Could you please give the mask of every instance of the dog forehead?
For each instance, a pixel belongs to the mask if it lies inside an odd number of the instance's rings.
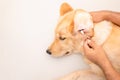
[[[79,30],[80,29],[88,29],[93,27],[93,23],[91,17],[89,13],[81,9],[76,9],[78,10],[74,10],[69,12],[64,15],[59,17],[58,23],[56,29],[55,28],[55,33],[66,34],[70,32],[71,30],[71,29],[75,31],[75,32]],[[75,26],[72,28],[70,27]]]

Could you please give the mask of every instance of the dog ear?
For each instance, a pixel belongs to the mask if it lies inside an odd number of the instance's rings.
[[[76,11],[74,18],[74,32],[78,32],[82,30],[84,30],[84,31],[83,35],[85,32],[86,35],[92,37],[93,35],[94,30],[93,32],[94,29],[92,28],[94,27],[92,19],[92,16],[87,12],[83,10],[78,10],[80,11]]]
[[[63,3],[60,8],[60,14],[61,16],[68,12],[73,10],[71,6],[67,3]]]

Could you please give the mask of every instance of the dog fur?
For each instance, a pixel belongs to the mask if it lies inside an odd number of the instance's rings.
[[[60,16],[55,32],[55,38],[53,42],[48,49],[49,53],[53,56],[56,57],[60,57],[69,54],[78,52],[77,53],[85,54],[83,52],[83,47],[84,35],[79,32],[78,31],[76,27],[77,23],[79,24],[83,24],[84,26],[88,26],[88,30],[85,34],[91,38],[98,44],[102,46],[106,52],[108,57],[112,63],[112,64],[117,71],[120,72],[120,30],[119,26],[116,25],[111,22],[107,21],[103,21],[98,23],[94,23],[93,24],[91,15],[87,12],[81,9],[79,9],[73,10],[73,9],[69,4],[65,3],[63,3],[60,8]],[[90,66],[91,68],[87,70],[77,71],[69,74],[60,79],[61,80],[105,80],[105,79],[104,75],[102,71],[98,66],[86,59],[86,61]],[[78,21],[76,24],[75,17],[80,14],[79,19],[78,17]],[[93,25],[89,25],[87,24],[88,22],[92,24]],[[83,57],[85,58],[84,54]]]

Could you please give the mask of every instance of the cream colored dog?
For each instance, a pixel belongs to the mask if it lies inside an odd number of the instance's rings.
[[[64,56],[64,55],[78,52],[83,54],[83,44],[85,36],[86,36],[93,39],[97,44],[102,45],[102,46],[106,52],[115,69],[119,71],[120,71],[120,30],[119,26],[116,25],[112,23],[107,21],[103,21],[99,23],[94,23],[93,24],[91,15],[87,12],[83,10],[79,9],[73,10],[71,6],[66,3],[64,3],[61,5],[60,12],[60,18],[58,22],[57,27],[55,31],[55,39],[49,48],[48,47],[47,53],[51,54],[52,56],[57,57]],[[98,66],[91,62],[87,60],[86,60],[88,64],[89,64],[91,68],[87,70],[78,71],[65,76],[61,79],[59,80],[105,80],[105,79],[104,75],[102,71]],[[81,30],[84,30],[84,33],[80,33]],[[84,58],[84,55],[83,56]]]

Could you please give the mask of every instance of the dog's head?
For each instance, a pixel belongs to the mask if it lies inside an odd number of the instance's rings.
[[[71,6],[66,3],[63,3],[60,8],[60,16],[55,32],[55,38],[53,42],[49,48],[47,49],[47,53],[53,56],[57,57],[61,56],[75,52],[81,52],[81,53],[83,52],[82,48],[84,39],[86,34],[88,36],[93,36],[93,23],[91,17],[89,13],[85,11],[80,9],[74,10],[73,10]],[[81,30],[84,30],[85,35],[80,33],[79,31]]]

